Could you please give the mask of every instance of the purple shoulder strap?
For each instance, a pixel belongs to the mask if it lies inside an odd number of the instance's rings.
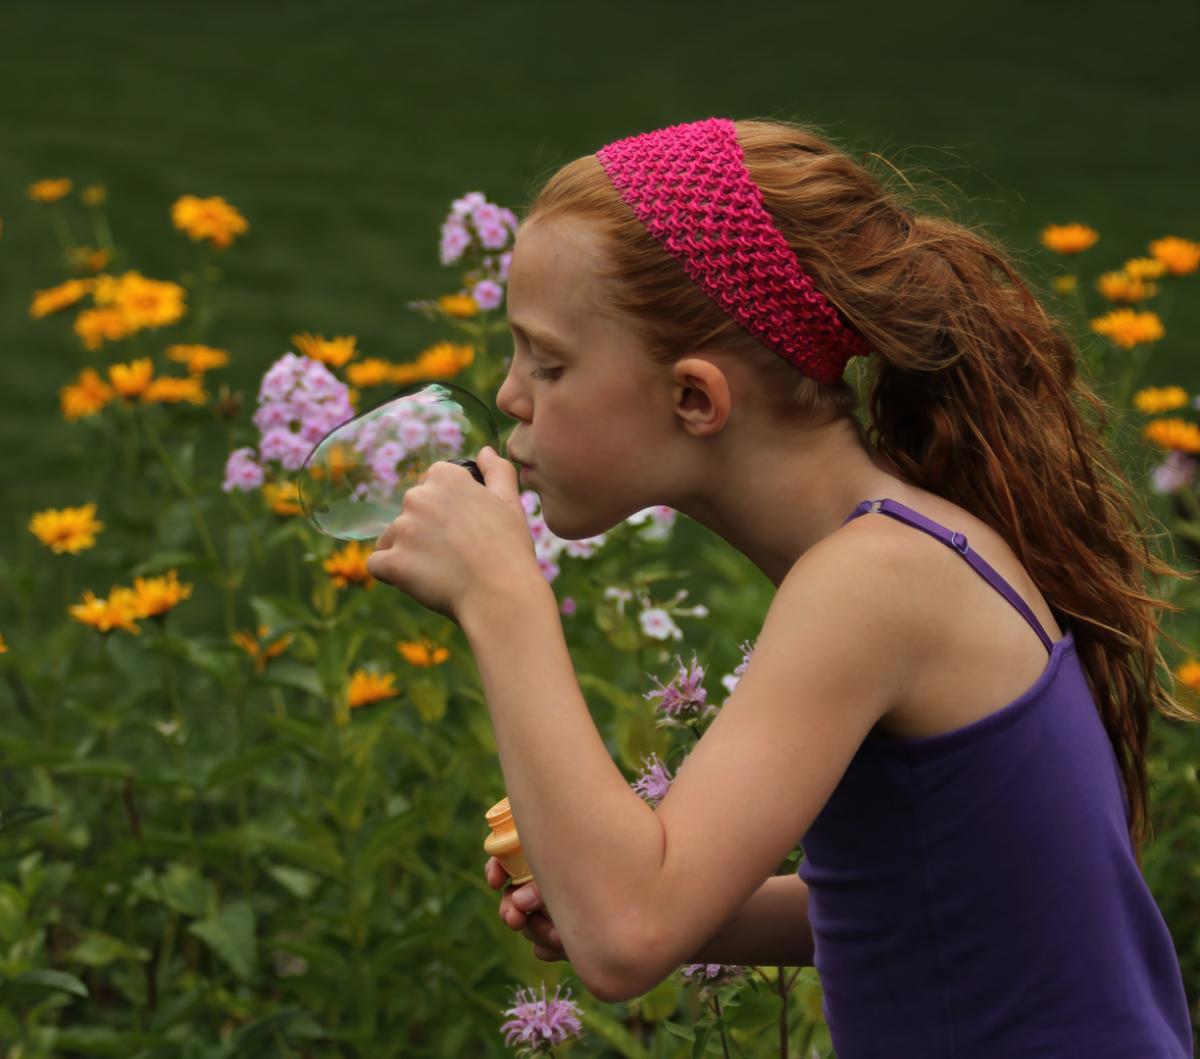
[[[998,591],[1026,620],[1038,635],[1048,650],[1053,650],[1053,642],[1025,602],[1016,592],[987,562],[968,546],[967,537],[962,533],[952,531],[895,500],[885,499],[862,501],[844,521],[843,525],[863,514],[881,512],[922,530],[958,551],[974,569]]]

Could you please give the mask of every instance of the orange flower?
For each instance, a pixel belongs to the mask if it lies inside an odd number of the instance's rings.
[[[64,309],[78,302],[92,289],[93,281],[84,279],[72,279],[51,288],[36,291],[30,309],[30,316],[36,319]]]
[[[1150,421],[1143,430],[1143,436],[1164,450],[1193,453],[1200,452],[1200,427],[1193,423],[1177,418]]]
[[[364,669],[359,669],[353,674],[348,691],[348,704],[352,709],[397,696],[399,692],[394,686],[395,675],[391,673],[377,674]]]
[[[321,480],[328,473],[330,480],[336,482],[341,480],[351,471],[362,465],[362,455],[351,446],[343,443],[334,443],[322,453],[325,464],[314,462],[310,467],[309,472],[314,479]]]
[[[437,306],[447,315],[458,318],[470,318],[479,314],[479,305],[470,294],[446,294],[437,299]]]
[[[1043,229],[1040,238],[1043,245],[1054,252],[1066,255],[1079,253],[1095,244],[1099,237],[1098,232],[1084,224],[1073,223],[1064,225],[1049,225]]]
[[[128,336],[133,330],[119,311],[110,307],[86,309],[81,311],[74,322],[74,331],[82,340],[86,349],[90,351],[97,351],[104,341],[116,341]]]
[[[142,401],[149,403],[178,403],[186,401],[194,405],[206,404],[208,394],[203,390],[203,376],[194,375],[186,377],[164,376],[153,378],[142,395]]]
[[[319,335],[314,336],[306,332],[292,336],[292,341],[300,353],[304,355],[333,367],[341,367],[348,361],[357,355],[355,336],[339,336],[329,340]]]
[[[219,249],[224,249],[231,245],[235,237],[248,232],[248,224],[239,211],[219,195],[201,199],[192,195],[183,195],[172,205],[171,214],[174,226],[185,233],[194,241],[208,239],[211,245]]]
[[[262,487],[263,494],[272,511],[281,516],[298,516],[303,515],[303,510],[300,505],[298,487],[295,482],[287,482],[277,483],[265,482]]]
[[[1162,261],[1152,258],[1134,258],[1126,261],[1123,267],[1124,272],[1135,279],[1148,280],[1160,278],[1166,271],[1166,266]]]
[[[412,642],[406,641],[398,641],[396,645],[398,651],[411,665],[419,667],[430,667],[444,663],[449,657],[449,649],[426,638],[419,641]]]
[[[6,653],[9,649],[5,641],[3,634],[0,634],[0,653]]]
[[[1134,405],[1142,413],[1152,415],[1174,410],[1186,406],[1188,402],[1188,394],[1181,386],[1169,386],[1162,388],[1149,387],[1138,391],[1133,398]]]
[[[391,375],[391,382],[403,385],[418,379],[452,378],[473,362],[474,348],[469,344],[452,343],[447,341],[438,343],[422,352],[414,363],[394,365]]]
[[[86,206],[96,207],[104,204],[107,196],[106,186],[99,184],[92,184],[83,188],[81,192],[81,197]]]
[[[1177,668],[1176,675],[1184,685],[1194,691],[1200,692],[1200,661],[1191,658]]]
[[[323,567],[340,589],[352,583],[362,584],[369,589],[377,583],[367,569],[366,561],[371,553],[357,541],[351,541],[344,548],[335,552],[323,562]]]
[[[168,358],[186,365],[188,373],[192,375],[202,374],[211,369],[228,366],[230,356],[228,352],[210,346],[198,344],[175,344],[169,346],[165,352]]]
[[[71,180],[67,178],[58,178],[54,179],[44,179],[29,185],[27,190],[28,196],[31,200],[46,203],[58,201],[70,193],[72,186]]]
[[[1092,331],[1108,337],[1117,345],[1127,349],[1145,343],[1161,339],[1165,333],[1160,318],[1151,311],[1137,312],[1129,308],[1115,310],[1091,321]]]
[[[1181,275],[1195,272],[1200,265],[1200,243],[1177,237],[1165,237],[1149,243],[1149,250],[1156,259],[1162,262],[1173,275]]]
[[[86,368],[81,371],[76,383],[59,388],[60,406],[64,419],[71,421],[91,415],[103,408],[113,397],[113,389],[105,383],[94,368]]]
[[[126,364],[114,364],[109,366],[109,378],[114,390],[121,396],[128,400],[141,396],[150,388],[153,371],[153,364],[151,358],[143,357]]]
[[[358,387],[364,387],[376,385],[389,381],[391,371],[394,366],[388,361],[378,358],[369,358],[354,364],[348,365],[345,374],[349,382]]]
[[[96,542],[96,534],[104,528],[105,524],[95,518],[97,504],[92,502],[78,507],[59,509],[47,509],[36,513],[29,519],[28,528],[41,542],[56,553],[70,552],[74,554],[94,546]]]
[[[293,634],[289,633],[282,636],[264,648],[261,643],[268,638],[269,630],[266,625],[258,625],[257,630],[257,637],[249,632],[239,631],[232,634],[232,640],[254,660],[256,672],[263,672],[269,659],[283,652],[287,648],[294,638]]]
[[[185,314],[185,288],[173,282],[150,279],[131,269],[118,278],[103,274],[95,279],[94,300],[97,305],[111,307],[119,313],[129,332],[144,328],[159,327],[175,323]]]
[[[1098,279],[1096,285],[1101,294],[1110,301],[1127,302],[1132,303],[1144,300],[1157,294],[1158,288],[1154,285],[1133,277],[1123,271],[1113,271],[1101,275]]]
[[[137,618],[154,617],[167,612],[192,593],[193,585],[189,583],[179,583],[176,569],[172,569],[164,576],[146,578],[136,577],[133,590],[136,596]]]
[[[121,628],[134,634],[140,634],[140,628],[136,623],[138,604],[136,594],[130,588],[114,587],[107,599],[98,599],[90,589],[84,591],[82,601],[67,608],[71,616],[105,634],[116,628]]]
[[[102,249],[96,249],[86,246],[73,247],[69,252],[68,258],[72,268],[81,271],[99,272],[109,261],[109,252]]]

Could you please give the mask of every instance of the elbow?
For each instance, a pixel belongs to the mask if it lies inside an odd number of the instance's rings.
[[[643,995],[655,986],[666,976],[658,973],[658,965],[651,955],[656,951],[653,945],[638,943],[624,948],[612,956],[588,978],[583,979],[584,984],[595,998],[605,1003],[616,1003],[627,1002]]]

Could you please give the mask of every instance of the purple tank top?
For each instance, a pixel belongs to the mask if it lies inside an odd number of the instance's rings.
[[[801,843],[805,855],[796,872],[810,888],[809,911],[826,1015],[838,1059],[1191,1059],[1194,1055],[1189,1014],[1178,957],[1160,912],[1138,868],[1128,831],[1128,800],[1119,767],[1069,631],[1053,643],[1023,600],[967,543],[967,539],[891,499],[863,501],[845,521],[870,512],[882,512],[930,534],[952,547],[1023,615],[1050,652],[1047,667],[1030,689],[997,711],[949,733],[901,739],[878,730],[869,734]]]

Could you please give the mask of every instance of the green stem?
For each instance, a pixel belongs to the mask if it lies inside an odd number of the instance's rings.
[[[248,812],[247,779],[244,772],[237,784],[237,806],[238,816],[240,865],[242,876],[243,892],[250,892],[252,880],[250,866],[248,830]],[[249,684],[243,683],[232,696],[234,708],[237,746],[237,754],[239,758],[245,753],[247,744],[245,702]]]
[[[176,766],[181,777],[187,775],[183,738],[185,731],[185,720],[179,692],[177,675],[173,655],[169,644],[166,624],[167,618],[165,614],[153,620],[159,625],[159,645],[168,697],[174,729],[169,737],[175,759]],[[184,833],[190,839],[193,833],[194,798],[189,790],[188,808],[184,816]]]
[[[50,213],[50,220],[55,236],[58,241],[64,257],[68,257],[71,250],[76,244],[65,213],[61,206],[56,203],[51,206]]]

